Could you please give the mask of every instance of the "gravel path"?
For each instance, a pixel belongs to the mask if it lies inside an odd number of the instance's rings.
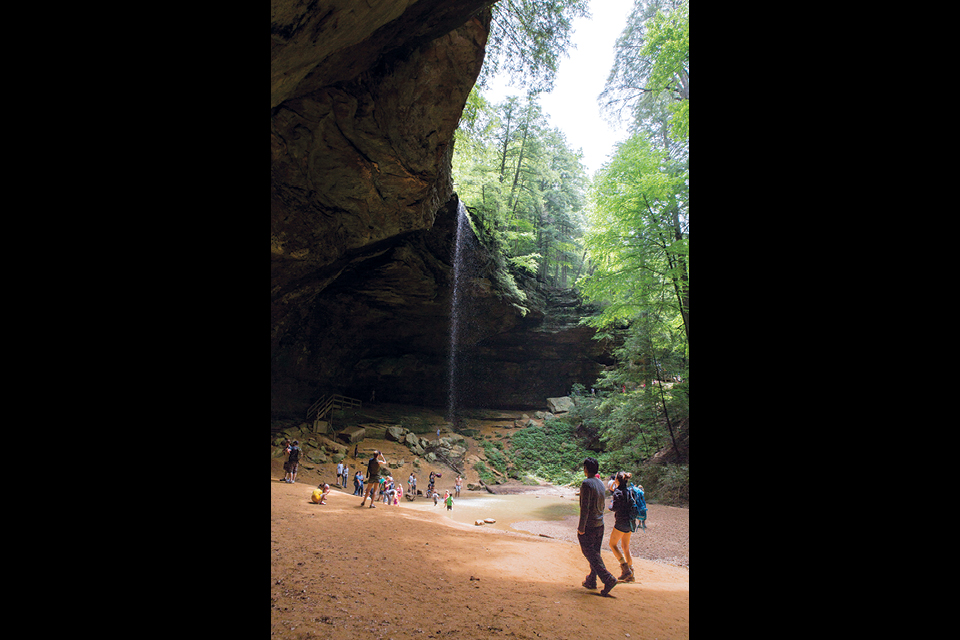
[[[633,556],[644,559],[689,569],[689,509],[652,504],[648,504],[647,529],[635,532],[631,537],[630,549]],[[548,537],[577,543],[576,529],[578,522],[577,517],[567,517],[563,521],[545,522],[539,521],[523,522],[512,524],[513,528]],[[614,513],[607,512],[604,519],[605,537],[609,538],[609,532],[614,528]]]

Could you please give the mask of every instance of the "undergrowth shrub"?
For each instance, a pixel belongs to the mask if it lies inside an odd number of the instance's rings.
[[[644,486],[645,500],[649,502],[679,506],[689,506],[689,465],[651,465],[643,466],[634,476],[633,481]]]

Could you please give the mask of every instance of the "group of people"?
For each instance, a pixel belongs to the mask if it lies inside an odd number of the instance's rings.
[[[598,589],[597,578],[605,585],[600,595],[607,596],[619,582],[635,582],[630,544],[632,534],[637,528],[646,529],[646,508],[642,485],[630,486],[631,472],[620,471],[610,477],[606,487],[600,478],[598,460],[588,456],[583,463],[584,480],[580,488],[580,515],[577,530],[581,550],[590,567],[590,572],[582,584],[586,589]],[[377,450],[367,463],[366,484],[360,470],[354,476],[355,494],[362,497],[361,508],[370,497],[370,508],[374,508],[378,491],[386,504],[398,504],[403,495],[403,488],[388,474],[382,476],[381,471],[386,461],[381,451]],[[608,488],[614,494],[610,509],[615,513],[615,523],[608,544],[621,566],[621,576],[615,576],[606,568],[601,556],[601,548],[604,536],[605,493]],[[288,460],[284,465],[285,476],[283,481],[290,483],[295,482],[300,455],[299,442],[286,440]],[[427,495],[434,498],[434,506],[438,504],[439,494],[434,490],[436,479],[442,475],[431,470]],[[313,500],[323,505],[330,490],[329,484],[322,484],[314,491]],[[338,486],[345,488],[349,470],[347,465],[340,463],[337,470]],[[416,496],[416,474],[411,473],[407,483],[409,495]],[[454,494],[446,490],[443,500],[447,510],[452,510]],[[455,496],[459,497],[463,479],[458,476],[455,486]]]
[[[338,463],[337,470],[337,486],[343,488],[347,488],[347,480],[349,476],[349,465],[342,461]]]
[[[607,596],[615,585],[621,582],[634,582],[633,561],[629,546],[632,533],[636,531],[638,526],[645,530],[646,510],[642,486],[633,487],[629,483],[632,473],[621,471],[612,476],[606,488],[600,478],[598,460],[588,456],[582,465],[585,477],[580,489],[580,518],[578,524],[578,538],[582,552],[590,566],[590,571],[582,585],[588,589],[596,589],[598,577],[604,585],[601,595]],[[618,578],[606,569],[600,553],[604,535],[605,492],[608,487],[614,495],[610,509],[615,513],[615,523],[608,544],[621,566],[621,574]]]
[[[361,507],[365,505],[367,497],[371,500],[370,508],[374,508],[378,493],[383,503],[397,505],[404,494],[402,486],[394,481],[393,476],[381,474],[381,467],[387,463],[381,451],[376,450],[368,462],[366,478],[361,470],[357,470],[353,477],[354,490],[353,495],[362,497]],[[295,483],[301,452],[298,441],[286,439],[285,450],[289,458],[284,464],[284,474],[283,482]],[[336,487],[347,488],[347,480],[350,475],[349,465],[342,461],[337,464],[337,476]],[[440,472],[430,471],[427,497],[433,497],[435,507],[440,496],[434,489],[437,478],[443,477]],[[459,497],[462,486],[462,477],[458,476],[455,483],[454,494],[447,490],[443,498],[448,510],[452,510],[453,496]],[[331,487],[322,482],[314,493],[315,503],[324,504]],[[417,479],[415,473],[411,473],[407,483],[409,495],[415,497],[417,493]],[[358,453],[355,447],[355,458]]]

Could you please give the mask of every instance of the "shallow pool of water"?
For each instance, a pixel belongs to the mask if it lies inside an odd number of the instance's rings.
[[[461,494],[461,498],[455,498],[452,510],[447,511],[441,497],[435,507],[432,499],[420,497],[412,502],[403,500],[404,507],[421,510],[441,512],[455,521],[473,525],[477,519],[494,518],[496,523],[483,526],[523,533],[530,533],[510,526],[516,523],[528,521],[557,521],[569,516],[579,516],[579,501],[573,496],[568,497],[523,495],[496,495],[488,494],[477,496]]]

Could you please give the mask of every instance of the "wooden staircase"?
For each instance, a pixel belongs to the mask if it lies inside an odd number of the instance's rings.
[[[336,394],[333,394],[324,396],[316,402],[307,410],[306,417],[307,421],[313,422],[324,419],[333,409],[352,408],[362,408],[362,402],[357,399],[351,398]]]

